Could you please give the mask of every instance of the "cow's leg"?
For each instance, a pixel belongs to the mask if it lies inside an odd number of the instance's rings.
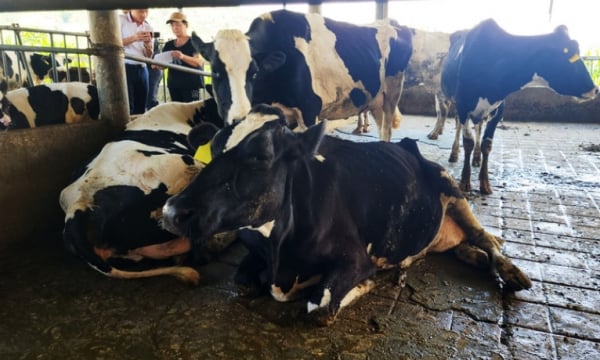
[[[464,191],[471,191],[471,186],[470,182],[471,180],[471,167],[470,162],[473,149],[474,145],[473,135],[471,129],[466,122],[462,128],[463,138],[464,160],[460,183],[460,189]]]
[[[365,122],[364,118],[366,118],[366,112],[367,110],[360,112],[357,117],[358,117],[357,123],[357,127],[351,132],[354,134],[360,134],[367,131],[364,131]]]
[[[387,142],[391,141],[392,133],[392,129],[394,126],[399,127],[399,123],[401,118],[398,105],[403,86],[404,74],[402,73],[394,77],[387,77],[385,80],[385,89],[383,93],[383,101],[382,108],[383,112],[382,116],[375,111],[377,109],[374,109],[373,114],[380,127],[380,139]],[[378,115],[381,116],[379,122],[378,119]]]
[[[375,273],[375,267],[361,248],[357,253],[350,248],[347,253],[356,253],[355,258],[345,263],[339,264],[329,272],[324,275],[322,279],[313,290],[307,304],[307,311],[316,322],[322,325],[331,325],[342,307],[349,305],[363,295],[367,293],[374,287],[374,283],[367,279]]]
[[[436,94],[435,97],[435,103],[436,113],[437,119],[434,128],[427,136],[428,138],[433,140],[437,139],[443,132],[444,127],[448,112],[448,104],[444,101]]]
[[[238,231],[238,240],[248,249],[248,253],[242,260],[234,276],[234,281],[243,295],[252,296],[263,292],[271,282],[268,272],[267,255],[268,249],[267,247],[268,241],[260,232],[247,229],[242,229]]]
[[[499,122],[503,118],[504,102],[502,102],[500,106],[499,106],[491,120],[487,123],[483,138],[484,139],[481,146],[481,151],[483,158],[480,170],[479,178],[480,182],[480,192],[483,194],[491,194],[492,192],[491,186],[489,180],[488,167],[489,159],[489,155],[492,149],[492,144],[495,131]]]
[[[445,216],[450,217],[455,224],[459,226],[464,235],[464,241],[469,245],[458,245],[456,252],[460,258],[470,263],[478,266],[482,266],[486,263],[486,259],[479,250],[483,250],[487,255],[488,263],[493,273],[501,278],[506,288],[515,291],[531,288],[532,284],[529,278],[507,258],[500,252],[502,240],[496,237],[485,230],[477,220],[472,212],[468,202],[465,198],[449,198]]]
[[[455,119],[455,134],[454,141],[452,147],[450,156],[448,161],[452,163],[457,162],[458,158],[460,142],[461,130],[461,124],[457,116]]]
[[[362,132],[364,133],[368,133],[370,130],[370,126],[369,111],[365,111],[363,114],[364,115],[363,122]]]
[[[481,164],[481,131],[483,123],[483,121],[481,121],[476,124],[475,125],[475,144],[473,152],[473,156],[471,164],[475,167],[479,167]]]

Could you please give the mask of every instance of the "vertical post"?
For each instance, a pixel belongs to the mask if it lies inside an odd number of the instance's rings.
[[[376,20],[380,20],[388,18],[388,0],[376,0]]]
[[[111,135],[123,129],[129,120],[129,107],[124,62],[124,55],[117,9],[107,11],[89,11],[90,37],[97,56],[96,71],[96,77],[99,95],[101,119],[107,121]]]

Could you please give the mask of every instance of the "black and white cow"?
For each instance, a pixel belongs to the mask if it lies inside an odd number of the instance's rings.
[[[80,176],[72,183],[63,189],[60,195],[60,204],[66,216],[63,237],[67,249],[79,256],[92,267],[107,276],[119,278],[136,278],[163,275],[172,275],[190,283],[197,283],[199,278],[197,271],[189,266],[172,266],[140,271],[129,271],[117,268],[111,264],[111,259],[122,257],[133,260],[139,260],[143,258],[164,259],[189,252],[190,246],[189,239],[177,236],[162,229],[159,223],[162,208],[167,198],[184,188],[202,168],[202,164],[194,159],[194,153],[187,142],[187,136],[192,126],[202,121],[219,121],[216,106],[212,100],[205,102],[180,103],[174,102],[160,105],[128,123],[123,133],[115,140],[106,144],[97,156],[85,166]]]
[[[65,123],[72,123],[90,120],[98,120],[100,109],[97,88],[87,83],[75,82],[68,83],[53,83],[40,85],[8,91],[5,95],[6,101],[2,103],[2,110],[9,118],[4,121],[0,122],[0,130],[6,129],[11,130]]]
[[[492,192],[488,175],[488,159],[496,126],[502,118],[505,98],[511,93],[520,89],[533,80],[542,79],[548,86],[559,94],[572,96],[582,100],[593,99],[599,92],[579,55],[579,47],[577,42],[569,37],[565,26],[559,26],[552,33],[535,36],[517,36],[509,34],[499,27],[495,21],[490,19],[482,22],[463,35],[459,34],[452,43],[442,69],[442,88],[447,97],[455,101],[458,123],[462,127],[464,155],[464,161],[460,185],[461,190],[469,191],[471,174],[470,162],[475,143],[471,130],[467,124],[468,119],[477,125],[489,118],[480,147],[475,147],[474,162],[478,163],[481,155],[481,167],[479,176],[481,193],[488,194]],[[457,132],[449,162],[455,162],[458,157],[460,127],[457,125]],[[478,133],[477,145],[481,139]]]
[[[254,20],[245,34],[237,30],[220,30],[213,43],[205,43],[193,33],[192,42],[205,59],[210,60],[213,77],[213,93],[218,104],[220,116],[230,124],[244,117],[250,110],[252,104],[267,103],[296,111],[303,125],[312,125],[319,119],[340,119],[355,115],[364,110],[370,110],[376,119],[381,139],[390,141],[392,122],[401,94],[404,72],[411,54],[411,33],[407,28],[381,22],[368,26],[359,26],[324,18],[317,14],[301,14],[283,10],[263,14]]]
[[[1,74],[9,83],[9,88],[13,89],[25,86],[39,85],[53,68],[59,68],[62,57],[41,54],[39,53],[19,52],[19,56],[15,51],[0,51],[0,68]],[[31,74],[33,84],[29,83],[27,74]],[[24,57],[24,60],[19,57]]]
[[[404,268],[428,253],[455,249],[460,258],[472,264],[490,269],[501,278],[507,289],[518,290],[531,287],[530,279],[500,253],[502,240],[485,231],[476,219],[467,201],[451,176],[439,165],[423,158],[413,140],[406,139],[398,143],[376,142],[357,143],[323,135],[326,121],[311,127],[303,133],[294,133],[286,127],[284,119],[273,110],[271,115],[254,119],[253,113],[220,140],[221,151],[183,191],[168,200],[163,209],[163,224],[169,231],[195,239],[192,247],[197,246],[214,233],[248,227],[260,231],[267,239],[245,240],[250,252],[240,265],[236,279],[245,278],[259,286],[266,286],[277,301],[292,300],[302,288],[309,292],[307,309],[320,323],[331,324],[340,309],[372,287],[371,277],[377,269],[397,267]],[[367,182],[373,185],[366,189],[361,185]],[[265,114],[264,109],[256,109],[257,113]]]

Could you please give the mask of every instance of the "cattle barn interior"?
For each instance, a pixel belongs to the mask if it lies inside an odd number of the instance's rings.
[[[43,340],[34,344],[0,342],[0,358],[81,358],[166,359],[170,358],[243,359],[397,359],[404,350],[408,358],[590,359],[600,356],[600,286],[597,238],[577,239],[577,245],[564,245],[577,231],[572,228],[553,244],[538,227],[538,243],[551,242],[545,249],[559,250],[558,260],[551,259],[554,253],[538,253],[546,260],[519,261],[518,265],[533,276],[534,290],[517,296],[500,293],[487,280],[445,257],[438,257],[434,266],[428,262],[415,264],[409,272],[411,294],[397,290],[395,274],[383,275],[388,278],[367,304],[357,306],[332,329],[315,329],[301,320],[305,305],[278,303],[269,298],[230,300],[238,295],[223,276],[232,277],[242,249],[226,255],[214,266],[203,268],[201,275],[210,286],[191,289],[168,278],[135,282],[107,279],[93,272],[83,279],[75,276],[74,284],[84,290],[83,294],[43,274],[41,288],[32,283],[35,274],[27,279],[28,295],[10,299],[11,303],[0,303],[5,308],[23,302],[45,301],[63,303],[75,292],[83,312],[70,314],[67,308],[54,310],[65,315],[30,313],[0,324],[0,337],[15,338],[13,331],[26,331],[25,339],[35,338],[36,331],[53,340],[48,348]],[[2,209],[0,220],[0,259],[12,259],[9,264],[18,264],[17,258],[27,258],[26,264],[47,263],[43,253],[28,254],[36,242],[49,241],[42,248],[59,245],[64,216],[58,202],[59,193],[72,179],[72,173],[93,156],[129,122],[123,55],[117,17],[118,9],[134,8],[201,7],[307,3],[315,13],[323,2],[354,3],[363,0],[285,0],[102,0],[3,1],[2,12],[85,9],[89,11],[90,32],[97,58],[96,66],[102,121],[44,127],[0,133],[0,151],[6,155],[0,167],[0,202]],[[599,98],[578,107],[548,90],[524,89],[520,98],[508,97],[505,117],[526,121],[548,118],[543,109],[531,110],[530,102],[541,97],[550,102],[557,101],[567,116],[592,126],[576,129],[582,141],[593,141],[589,131],[600,132],[600,103]],[[433,101],[412,101],[422,95],[422,89],[405,90],[400,107],[405,114],[432,115]],[[596,177],[583,183],[586,198],[592,202],[593,222],[584,226],[598,236],[600,213],[599,172]],[[574,254],[574,247],[585,250],[586,265],[565,267],[564,277],[585,274],[584,284],[578,288],[559,277],[562,268],[555,263]],[[493,215],[505,203],[518,200],[522,195],[512,192],[475,200],[474,210],[492,208]],[[66,319],[60,326],[50,324],[25,330],[16,329],[17,318],[33,322],[54,316]],[[440,266],[448,268],[447,273],[431,283],[441,288],[455,287],[451,296],[427,286],[428,276],[437,276]],[[50,257],[80,271],[89,271],[77,261],[56,251]],[[373,19],[386,17],[388,0],[373,0]],[[97,328],[82,327],[80,342],[62,337],[77,334],[80,321],[99,323]],[[540,131],[532,125],[525,137],[507,140],[515,146],[530,140],[529,132],[541,138]],[[16,266],[14,271],[0,268],[0,278],[25,279]],[[549,125],[550,140],[558,146],[562,127]],[[170,333],[161,329],[166,321],[166,328],[189,327],[190,332]],[[552,264],[554,273],[543,273],[537,261]],[[578,156],[593,165],[598,163],[598,154]],[[131,318],[119,319],[130,307],[136,308]],[[69,268],[60,268],[59,277],[70,278]],[[558,306],[550,306],[553,297],[567,299]],[[363,321],[361,316],[377,308],[378,313]],[[558,202],[565,219],[569,204]],[[103,293],[116,293],[119,299],[108,297],[102,302]],[[199,334],[214,336],[215,340],[195,338]],[[411,318],[402,322],[391,319],[392,311],[396,317]],[[541,190],[528,187],[525,197]],[[417,288],[426,299],[415,300]],[[544,283],[543,276],[561,279]],[[216,306],[223,300],[229,304],[225,309]],[[512,236],[519,232],[528,230],[517,226]],[[4,282],[0,279],[0,294],[4,293]],[[576,139],[564,140],[575,147]],[[506,327],[516,330],[507,336]],[[560,293],[572,289],[572,296]],[[237,321],[224,326],[219,322]],[[468,280],[456,282],[454,276]],[[167,305],[156,300],[162,296]],[[396,306],[390,309],[390,298]],[[502,182],[501,174],[494,181]],[[476,283],[471,289],[468,281]]]

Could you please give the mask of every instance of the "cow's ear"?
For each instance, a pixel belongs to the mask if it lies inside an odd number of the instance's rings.
[[[258,62],[260,70],[268,73],[272,72],[276,70],[283,65],[286,61],[286,54],[281,51],[272,51],[268,55]]]
[[[194,48],[196,52],[200,53],[203,58],[211,62],[215,57],[215,49],[213,43],[206,43],[194,32],[192,32],[191,39],[191,43]]]
[[[189,144],[191,148],[195,150],[201,146],[209,143],[219,129],[214,124],[208,123],[202,123],[192,128],[188,134],[187,139]]]
[[[321,122],[310,127],[304,132],[300,134],[300,144],[302,153],[306,156],[311,157],[317,154],[317,151],[324,136],[327,124],[327,120],[320,121]]]

